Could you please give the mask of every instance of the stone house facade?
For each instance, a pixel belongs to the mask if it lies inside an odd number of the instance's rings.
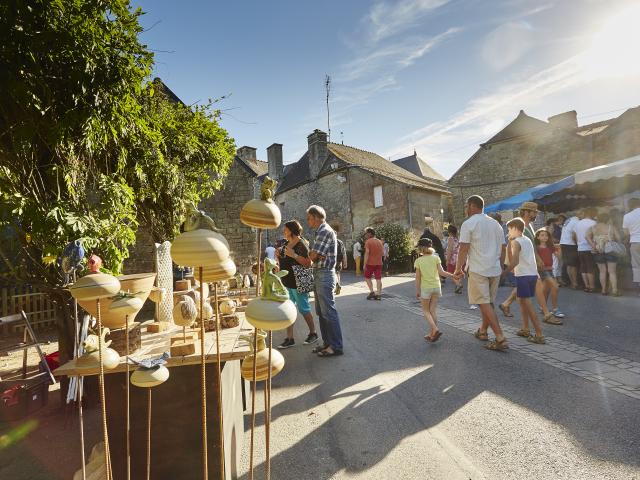
[[[480,194],[490,204],[540,184],[553,182],[581,170],[623,159],[640,153],[640,106],[627,110],[616,118],[578,127],[576,111],[572,111],[550,117],[547,122],[529,116],[523,111],[507,126],[483,144],[448,181],[452,192],[452,221],[457,225],[464,220],[463,205],[466,198],[473,194]]]
[[[417,234],[423,231],[426,216],[434,219],[434,229],[441,229],[443,220],[441,211],[451,193],[442,180],[418,176],[374,153],[348,146],[328,142],[326,133],[316,129],[308,138],[308,150],[297,162],[284,166],[282,162],[282,145],[275,144],[268,148],[269,175],[279,182],[275,198],[284,220],[297,218],[305,227],[306,209],[314,203],[323,206],[327,212],[328,220],[349,249],[365,228],[386,223],[399,223]],[[272,241],[283,236],[280,230],[270,233]]]

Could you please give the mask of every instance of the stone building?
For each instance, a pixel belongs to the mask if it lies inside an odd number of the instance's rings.
[[[482,145],[456,172],[449,180],[449,186],[452,192],[453,221],[458,224],[464,219],[463,207],[464,201],[469,195],[478,194],[484,197],[486,203],[490,204],[540,184],[553,182],[581,170],[623,159],[640,153],[640,106],[627,110],[616,118],[581,126],[578,125],[576,111],[571,111],[550,117],[546,122],[529,116],[522,110],[512,122]]]
[[[268,174],[279,182],[275,200],[282,212],[283,220],[297,218],[304,224],[308,205],[319,204],[326,209],[329,222],[349,248],[365,227],[393,223],[398,223],[418,233],[423,230],[425,217],[432,217],[435,222],[434,228],[440,229],[443,221],[441,210],[447,203],[446,198],[451,194],[443,179],[416,175],[374,153],[345,145],[328,142],[326,133],[316,129],[308,138],[308,150],[297,162],[284,166],[282,160],[282,145],[274,144],[268,149]]]

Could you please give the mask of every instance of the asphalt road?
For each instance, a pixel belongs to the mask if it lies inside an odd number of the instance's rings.
[[[398,303],[413,304],[414,289],[411,278],[386,278],[388,297],[381,302],[366,301],[362,282],[350,282],[338,299],[345,342],[345,356],[320,359],[301,343],[307,333],[303,322],[296,323],[297,346],[285,351],[286,367],[273,381],[271,444],[271,477],[275,479],[325,479],[342,478],[395,479],[640,479],[640,400],[575,375],[512,348],[508,353],[488,352],[469,333],[443,323],[443,336],[437,344],[427,344],[422,338],[427,328],[423,319]],[[565,326],[546,328],[546,335],[631,360],[640,361],[639,332],[640,298],[607,298],[563,289],[560,305],[568,316]],[[468,310],[465,296],[454,295],[449,284],[441,303],[451,317],[456,310],[479,318],[479,313]],[[264,478],[265,447],[262,415],[257,416],[256,478]],[[241,476],[247,479],[249,435],[246,431]],[[274,344],[281,342],[284,332],[274,334]],[[516,317],[507,323],[516,327],[519,314],[514,306]],[[500,298],[506,297],[509,289],[501,289]]]

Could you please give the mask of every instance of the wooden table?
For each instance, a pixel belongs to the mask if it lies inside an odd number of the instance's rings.
[[[165,383],[153,388],[151,478],[202,479],[200,340],[195,340],[196,354],[169,358],[166,365],[170,368],[170,377]],[[240,360],[250,354],[250,343],[240,339],[240,335],[252,335],[253,329],[241,312],[239,326],[221,331],[222,388],[225,452],[225,471],[227,480],[235,478],[242,446],[246,385],[240,375]],[[126,369],[125,357],[121,357],[120,364],[114,369],[105,371],[105,389],[110,445],[114,478],[126,478],[126,405],[125,401]],[[218,479],[219,465],[217,386],[215,377],[216,359],[216,332],[207,332],[205,336],[206,363],[211,364],[207,369],[207,397],[209,478]],[[130,386],[131,456],[132,478],[146,478],[147,398],[146,389]],[[156,333],[142,333],[141,349],[131,356],[136,359],[159,356],[169,350],[171,337],[183,332],[181,327],[173,326],[167,331]],[[98,369],[77,369],[73,360],[53,371],[56,376],[97,375]],[[137,367],[131,364],[131,372]]]

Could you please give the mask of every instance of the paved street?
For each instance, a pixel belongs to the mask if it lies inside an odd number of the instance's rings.
[[[427,344],[422,338],[426,329],[411,277],[386,278],[387,294],[382,302],[365,301],[365,283],[351,278],[338,299],[345,341],[345,356],[323,360],[309,353],[310,347],[300,344],[306,334],[303,324],[296,324],[297,346],[283,352],[287,362],[284,371],[273,380],[271,447],[272,478],[328,479],[332,478],[561,479],[640,479],[640,353],[638,329],[640,298],[612,298],[561,289],[561,307],[568,315],[564,326],[545,326],[548,344],[544,346],[532,345],[515,336],[520,316],[515,305],[515,319],[500,319],[512,346],[508,353],[488,352],[470,335],[479,324],[479,312],[468,308],[465,295],[453,295],[451,284],[445,286],[439,316],[444,335],[437,344]],[[264,446],[263,417],[258,415],[257,479],[263,474]],[[248,470],[249,434],[247,429],[241,475]],[[502,287],[498,298],[506,298],[510,289]],[[280,343],[284,332],[275,333],[274,344]]]

